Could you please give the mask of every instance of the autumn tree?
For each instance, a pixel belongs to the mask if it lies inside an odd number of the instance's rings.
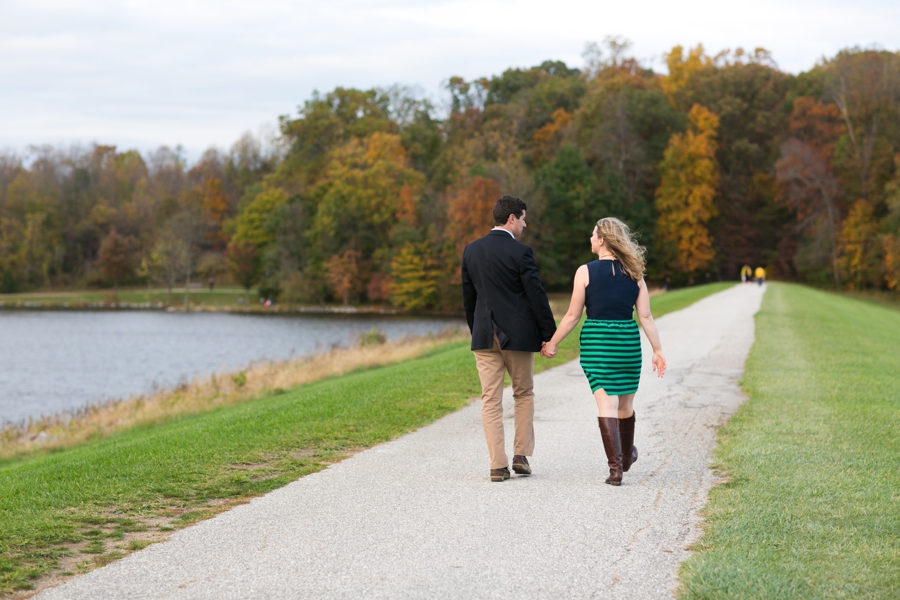
[[[344,306],[349,306],[351,297],[358,295],[362,287],[362,283],[360,269],[361,253],[353,249],[349,249],[341,254],[335,254],[327,261],[327,268],[329,281],[336,296],[340,297]]]
[[[694,48],[685,53],[683,46],[677,45],[664,55],[668,73],[661,81],[662,87],[672,104],[678,106],[681,102],[681,93],[688,85],[693,75],[712,63],[712,59],[705,54],[704,47],[699,44]]]
[[[841,113],[837,106],[832,103],[826,103],[811,97],[800,96],[794,100],[792,112],[788,120],[788,129],[791,137],[800,141],[811,147],[822,160],[829,164],[835,159],[835,147],[838,141],[846,132]]]
[[[253,196],[236,218],[234,225],[234,233],[232,239],[239,241],[247,240],[256,247],[258,253],[262,252],[275,238],[275,223],[270,219],[279,207],[287,203],[288,197],[283,189],[271,187],[266,187]]]
[[[451,192],[448,203],[448,235],[455,243],[460,259],[466,245],[488,233],[493,226],[492,208],[501,194],[500,189],[494,181],[480,176],[474,176],[470,183]]]
[[[533,162],[537,164],[541,164],[551,156],[560,142],[568,125],[572,122],[573,115],[562,108],[558,108],[553,112],[551,121],[540,128],[532,135],[532,141],[534,148]]]
[[[596,177],[597,212],[616,216],[626,221],[632,229],[641,233],[641,242],[653,247],[655,222],[654,194],[659,185],[658,167],[671,136],[684,131],[687,118],[673,107],[662,90],[659,76],[641,67],[640,62],[626,54],[627,46],[617,45],[605,50],[588,84],[588,89],[573,117],[571,128],[574,140]],[[648,267],[651,273],[659,273],[658,253],[650,252]]]
[[[771,176],[779,145],[784,139],[788,111],[786,105],[794,83],[790,75],[781,71],[774,65],[768,52],[760,48],[747,52],[740,49],[699,58],[699,68],[690,68],[683,87],[674,96],[676,108],[686,111],[695,104],[699,104],[720,118],[716,133],[716,160],[718,164],[719,182],[715,200],[718,216],[707,223],[716,257],[711,267],[723,277],[736,277],[741,266],[747,263],[775,262],[773,253],[786,233],[784,224],[791,217],[776,199],[776,188]]]
[[[842,225],[840,236],[840,267],[850,288],[855,289],[879,288],[884,280],[885,268],[882,255],[883,247],[878,224],[874,216],[871,204],[861,198],[852,207]]]
[[[719,182],[719,173],[715,155],[716,148],[715,137],[719,122],[718,117],[700,105],[694,105],[689,113],[690,127],[686,134],[673,134],[660,166],[661,182],[656,194],[656,208],[658,212],[657,234],[668,253],[670,266],[686,273],[694,273],[710,264],[714,256],[711,237],[706,224],[718,213],[714,202]]]
[[[229,198],[223,193],[221,180],[214,176],[210,176],[203,184],[201,207],[202,213],[209,225],[205,238],[212,244],[215,249],[220,251],[225,248],[229,238],[228,234],[222,230],[222,226],[229,214],[230,207]]]
[[[97,264],[105,278],[113,281],[115,297],[118,303],[118,280],[130,274],[133,267],[132,244],[129,240],[118,234],[114,227],[106,237],[100,247],[97,259]]]
[[[896,169],[894,178],[885,187],[885,198],[888,212],[882,223],[883,230],[882,247],[884,258],[884,278],[888,289],[895,290],[900,289],[900,153],[894,159]]]
[[[362,290],[375,274],[384,270],[387,252],[401,229],[414,225],[418,203],[424,184],[423,176],[410,167],[402,141],[396,134],[376,133],[363,141],[351,140],[334,152],[325,171],[325,177],[316,188],[307,238],[310,244],[310,254],[324,265],[331,256],[342,255],[351,250],[358,253],[359,260],[371,267],[360,273]]]
[[[900,288],[900,238],[895,234],[888,234],[883,239],[885,281],[888,289],[893,290]]]
[[[817,151],[810,146],[796,139],[789,139],[781,145],[781,156],[775,166],[776,178],[782,200],[791,207],[798,221],[798,229],[812,231],[826,242],[830,257],[830,265],[835,286],[840,282],[838,258],[838,239],[840,212],[838,203],[841,191],[838,183],[828,164]]]
[[[853,48],[841,52],[823,65],[826,76],[826,96],[837,106],[846,129],[846,138],[841,143],[838,163],[846,172],[848,198],[860,198],[874,203],[880,199],[883,186],[889,176],[897,137],[900,133],[900,55],[891,52]]]
[[[245,299],[249,302],[249,290],[259,279],[259,257],[255,246],[249,239],[230,241],[227,251],[228,265],[229,271],[235,281],[245,289]]]
[[[164,227],[161,231],[150,252],[143,257],[137,272],[139,276],[153,283],[165,283],[167,290],[167,303],[172,304],[172,291],[177,277],[181,271],[180,259],[181,255],[179,240],[172,238],[170,229]]]
[[[391,273],[393,279],[391,301],[396,305],[407,310],[424,309],[433,307],[437,301],[438,289],[438,275],[437,266],[431,251],[427,244],[410,244],[405,245],[392,260],[391,267]]]
[[[838,107],[814,98],[801,96],[796,98],[788,123],[790,138],[781,145],[779,159],[775,165],[779,199],[796,215],[797,223],[792,230],[805,236],[796,257],[792,257],[803,271],[814,269],[821,262],[828,264],[835,286],[839,281],[839,244],[841,209],[841,187],[832,169],[836,144],[845,131]],[[821,261],[820,254],[828,257],[825,261]]]
[[[377,133],[395,133],[397,126],[389,116],[390,96],[381,90],[359,90],[339,87],[327,94],[313,93],[313,97],[304,103],[298,119],[281,118],[280,126],[282,135],[290,145],[287,156],[276,171],[274,181],[300,189],[315,186],[321,179],[331,159],[332,153],[351,140],[361,141]]]

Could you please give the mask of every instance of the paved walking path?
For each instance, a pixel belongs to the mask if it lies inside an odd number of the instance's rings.
[[[649,370],[650,347],[644,346],[646,368],[635,403],[640,457],[618,488],[603,484],[607,473],[592,395],[576,360],[536,376],[536,445],[533,477],[490,483],[478,402],[418,431],[369,450],[171,536],[169,540],[43,593],[40,598],[541,598],[669,598],[677,585],[677,566],[698,534],[699,511],[715,478],[707,467],[716,429],[743,401],[737,384],[753,338],[753,316],[759,307],[763,290],[746,284],[712,296],[658,321],[670,370],[661,381]],[[511,440],[511,409],[508,413],[508,446]]]

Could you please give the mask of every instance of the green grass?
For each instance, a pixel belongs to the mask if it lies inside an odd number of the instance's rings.
[[[390,440],[460,408],[481,391],[468,342],[444,344],[425,357],[376,369],[364,370],[163,425],[133,430],[68,450],[0,464],[0,595],[31,587],[34,580],[60,567],[62,558],[81,560],[74,568],[81,571],[107,563],[142,545],[134,541],[135,531],[156,535],[194,522],[322,468],[354,451]],[[722,286],[704,286],[665,294],[652,299],[657,316],[720,290]],[[577,354],[577,334],[573,332],[554,361],[537,360],[541,371]]]
[[[695,548],[699,551],[681,566],[681,598],[900,598],[900,374],[900,312],[847,297],[793,285],[771,284],[756,319],[756,340],[747,362],[742,386],[750,398],[720,432],[714,460],[728,482],[711,490],[705,533]]]

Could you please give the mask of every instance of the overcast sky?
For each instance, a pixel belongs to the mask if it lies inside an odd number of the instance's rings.
[[[755,2],[700,1],[458,0],[307,1],[269,0],[0,0],[0,149],[23,151],[30,144],[88,144],[96,141],[144,151],[163,145],[182,145],[193,159],[211,144],[226,149],[242,132],[277,122],[278,115],[291,114],[314,90],[327,91],[339,86],[364,88],[401,84],[416,85],[435,100],[440,100],[442,82],[454,74],[470,79],[557,58],[579,67],[585,43],[618,34],[633,41],[633,54],[662,72],[661,55],[677,43],[688,47],[702,42],[710,54],[725,49],[767,47],[780,67],[795,74],[848,46],[876,46],[893,51],[900,49],[900,0],[759,0]]]

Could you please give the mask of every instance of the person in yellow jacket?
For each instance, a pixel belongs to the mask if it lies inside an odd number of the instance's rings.
[[[765,271],[763,267],[760,266],[755,269],[754,275],[759,286],[762,286],[765,281]]]
[[[744,265],[740,271],[742,283],[746,283],[750,282],[753,274],[753,271],[749,265]]]

